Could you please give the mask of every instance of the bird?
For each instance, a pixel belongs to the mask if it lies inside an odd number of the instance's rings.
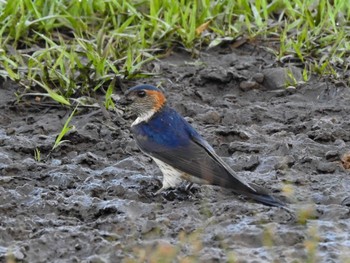
[[[285,206],[284,202],[269,194],[267,190],[260,186],[248,183],[237,175],[228,164],[221,159],[210,144],[174,109],[168,106],[167,100],[161,89],[148,84],[141,84],[128,89],[119,101],[120,105],[137,117],[131,125],[131,130],[133,137],[141,151],[152,158],[161,170],[163,177],[162,182],[162,186],[155,194],[159,194],[168,189],[178,187],[183,181],[187,181],[191,184],[195,183],[200,185],[205,184],[214,185],[233,190],[234,193],[242,195],[257,202],[268,206],[281,207]]]

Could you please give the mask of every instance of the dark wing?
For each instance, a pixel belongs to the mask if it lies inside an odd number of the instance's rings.
[[[232,175],[229,170],[225,168],[226,164],[222,165],[223,161],[216,155],[210,146],[210,150],[208,151],[206,146],[200,140],[196,140],[190,137],[185,138],[187,142],[185,145],[174,147],[166,147],[162,144],[158,144],[151,140],[149,136],[136,135],[134,135],[138,145],[144,152],[186,173],[204,180],[211,184],[212,184],[235,189],[236,187],[241,185],[246,188],[250,188],[250,187]]]
[[[186,131],[188,135],[188,143],[184,146],[171,148],[155,143],[145,136],[136,136],[136,141],[141,149],[148,154],[186,173],[206,181],[210,184],[232,189],[237,193],[245,195],[265,204],[275,206],[281,206],[282,203],[265,193],[258,191],[252,186],[248,184],[243,180],[234,174],[234,171],[218,156],[213,149],[188,123]]]
[[[214,150],[204,139],[200,137],[195,136],[191,138],[204,148],[212,158],[222,166],[234,179],[233,184],[234,182],[234,188],[230,183],[230,187],[238,193],[245,195],[255,200],[264,204],[272,206],[283,207],[284,203],[270,195],[269,195],[267,190],[260,186],[255,185],[251,184],[247,184],[243,179],[239,178],[231,168],[218,156]],[[227,187],[228,186],[222,186]]]

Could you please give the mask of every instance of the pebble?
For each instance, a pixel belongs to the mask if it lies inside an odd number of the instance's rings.
[[[337,167],[335,163],[331,163],[322,161],[319,161],[317,165],[316,170],[321,173],[334,173]]]
[[[264,81],[264,77],[265,77],[263,73],[257,73],[252,76],[252,77],[256,82],[261,83]]]
[[[257,82],[253,81],[242,81],[239,86],[242,91],[248,91],[252,89],[256,89],[259,88],[259,84]]]
[[[198,117],[198,119],[208,124],[216,124],[220,123],[221,119],[221,118],[220,114],[217,111],[209,110],[209,111],[203,114],[200,114]]]

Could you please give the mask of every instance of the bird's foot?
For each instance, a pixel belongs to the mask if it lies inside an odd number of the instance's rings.
[[[185,186],[184,188],[180,188],[183,192],[190,196],[194,196],[199,192],[200,188],[199,186],[194,184],[194,183],[191,182],[186,185]]]
[[[176,193],[175,193],[174,189],[161,187],[160,189],[153,193],[152,194],[153,197],[161,197],[166,200],[168,201],[172,201],[176,199],[177,197]]]
[[[192,182],[188,183],[185,187],[185,190],[187,193],[191,193],[191,189],[193,185],[193,183]]]
[[[163,193],[166,193],[169,188],[162,187],[156,191],[151,195],[156,196],[157,196]]]

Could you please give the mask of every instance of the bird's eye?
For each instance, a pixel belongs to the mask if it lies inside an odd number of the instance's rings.
[[[146,96],[146,92],[143,90],[141,90],[137,92],[137,96],[141,98]]]

